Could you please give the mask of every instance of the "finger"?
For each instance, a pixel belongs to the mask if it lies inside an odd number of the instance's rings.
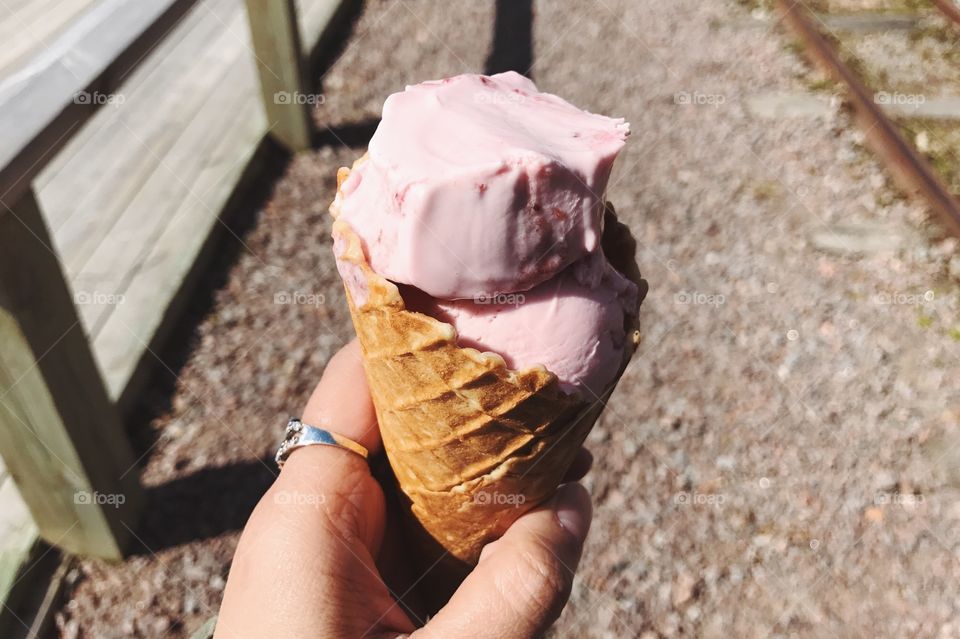
[[[291,453],[273,489],[311,490],[316,493],[316,501],[323,506],[317,514],[324,515],[342,538],[360,537],[373,556],[377,554],[382,538],[385,508],[382,492],[370,472],[368,462],[356,453],[337,447],[320,445],[307,447]],[[381,448],[378,426],[363,367],[359,343],[355,338],[335,354],[329,362],[303,413],[304,422],[344,436],[361,444],[373,455]]]
[[[580,448],[575,457],[574,460],[564,476],[563,481],[566,483],[580,480],[591,470],[594,458],[591,452],[585,448]]]
[[[412,628],[378,576],[374,560],[383,537],[385,514],[384,495],[363,457],[339,447],[319,445],[293,451],[278,478],[260,501],[244,529],[234,557],[218,623],[218,636],[241,637],[290,636],[317,636],[312,629],[329,627],[322,624],[337,623],[339,631],[320,636],[361,636],[370,626],[369,611],[387,628]],[[357,344],[354,342],[343,348],[330,361],[302,416],[305,422],[345,435],[375,452],[381,445]],[[365,592],[363,599],[357,599],[351,588]]]
[[[364,370],[359,342],[355,338],[333,356],[327,366],[319,383],[308,401],[302,417],[304,422],[344,436],[361,444],[373,455],[381,448],[380,434]]]
[[[374,558],[382,539],[385,513],[384,495],[358,455],[329,446],[310,446],[292,454],[275,483],[258,504],[245,527],[235,553],[217,625],[218,638],[337,636],[358,636],[379,627],[410,631],[413,627],[390,594],[377,571]]]
[[[561,487],[551,502],[524,515],[511,526],[502,538],[484,548],[478,564],[446,605],[415,637],[445,637],[468,636],[480,639],[523,639],[539,637],[558,617],[569,596],[573,578],[589,528],[592,512],[589,494],[580,484],[572,483]]]

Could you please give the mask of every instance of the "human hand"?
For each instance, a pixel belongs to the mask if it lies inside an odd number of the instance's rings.
[[[311,637],[461,637],[519,639],[539,636],[556,620],[567,600],[591,520],[591,503],[586,490],[578,483],[565,483],[550,502],[521,516],[500,539],[484,547],[479,562],[443,608],[428,621],[413,618],[396,602],[410,591],[391,592],[381,574],[392,574],[397,557],[390,542],[402,522],[388,519],[385,496],[365,460],[349,451],[329,446],[310,446],[294,452],[247,522],[234,557],[216,629],[216,638]],[[322,425],[365,446],[373,457],[383,448],[363,369],[358,343],[353,341],[333,357],[302,415],[304,423]],[[589,470],[591,458],[583,449],[566,480],[578,479]],[[415,578],[429,567],[414,567]]]

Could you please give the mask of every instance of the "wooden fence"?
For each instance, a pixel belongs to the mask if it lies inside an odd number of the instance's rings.
[[[122,88],[122,81],[192,12],[205,10],[197,0],[104,0],[97,9],[96,20],[55,60],[0,103],[0,453],[44,540],[70,553],[120,559],[143,504],[134,454],[125,434],[118,399],[130,395],[133,373],[153,343],[160,323],[150,323],[150,333],[122,375],[104,374],[76,304],[76,298],[34,185],[40,173],[104,104],[76,99],[78,95],[108,95]],[[309,57],[302,45],[295,0],[245,0],[250,32],[249,55],[258,72],[265,126],[255,129],[254,142],[268,133],[293,152],[310,147],[312,131],[308,99],[277,100],[277,95],[308,95],[306,61]],[[187,265],[154,294],[161,296],[160,314],[175,313],[174,296],[186,294],[187,273],[197,267],[202,242],[198,242],[178,261]],[[340,11],[341,0],[319,0],[311,4],[311,17],[321,34],[329,31]],[[229,175],[238,182],[244,173],[242,167]]]

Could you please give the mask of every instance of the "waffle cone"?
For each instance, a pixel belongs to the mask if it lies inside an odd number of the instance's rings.
[[[560,392],[556,377],[540,366],[520,371],[509,370],[500,356],[457,346],[455,328],[428,316],[407,310],[398,288],[370,268],[359,238],[344,220],[335,220],[333,227],[335,249],[355,330],[359,338],[369,385],[389,462],[397,480],[416,540],[436,558],[445,557],[465,566],[475,564],[484,545],[500,536],[521,514],[549,498],[556,489],[617,382],[590,402]],[[608,206],[604,246],[613,264],[646,291],[633,260],[634,242]],[[618,380],[639,340],[635,317],[629,318],[632,335],[617,376]],[[338,173],[338,188],[350,171],[345,168]],[[611,250],[626,259],[617,260]]]

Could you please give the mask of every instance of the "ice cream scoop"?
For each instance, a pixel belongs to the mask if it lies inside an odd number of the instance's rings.
[[[336,204],[339,214],[359,235],[373,270],[391,281],[413,285],[439,299],[471,299],[475,296],[527,291],[598,249],[602,223],[604,194],[614,159],[623,146],[630,127],[622,120],[588,113],[551,94],[539,92],[533,82],[513,71],[492,76],[466,75],[411,86],[385,100],[381,122],[371,140],[366,161],[356,166],[340,189]]]
[[[401,293],[408,309],[424,313],[455,326],[459,345],[499,354],[510,369],[519,370],[541,365],[556,375],[564,392],[581,394],[589,401],[600,397],[618,373],[626,346],[625,317],[637,308],[637,287],[611,267],[600,252],[582,262],[526,292],[479,296],[474,300],[438,300],[410,287],[401,287]]]

